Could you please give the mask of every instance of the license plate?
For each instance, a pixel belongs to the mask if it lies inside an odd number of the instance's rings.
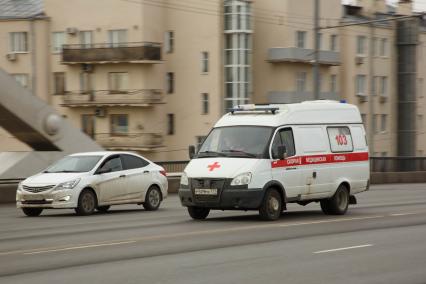
[[[197,188],[194,190],[196,195],[217,195],[217,188],[211,189],[197,189]]]
[[[24,195],[23,198],[24,200],[29,201],[34,201],[32,200],[37,201],[44,200],[44,196],[42,195]]]

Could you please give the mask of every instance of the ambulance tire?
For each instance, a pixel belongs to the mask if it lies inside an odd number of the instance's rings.
[[[191,217],[196,220],[202,220],[206,219],[209,214],[210,210],[210,208],[206,208],[200,207],[199,207],[192,206],[188,207],[188,212]]]
[[[344,215],[347,211],[349,204],[349,191],[345,185],[340,185],[336,191],[332,198],[328,199],[321,200],[320,202],[322,211],[327,215]]]
[[[282,199],[280,193],[275,188],[271,188],[266,191],[263,201],[259,209],[259,214],[261,218],[262,219],[268,221],[274,221],[280,218],[282,210]]]

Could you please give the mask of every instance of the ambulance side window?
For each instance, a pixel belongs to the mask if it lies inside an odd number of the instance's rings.
[[[271,148],[272,152],[272,158],[274,159],[278,159],[278,146],[282,145],[286,146],[287,152],[287,156],[290,157],[295,155],[295,149],[293,133],[292,129],[288,128],[284,128],[286,129],[282,129],[275,135],[273,143]]]

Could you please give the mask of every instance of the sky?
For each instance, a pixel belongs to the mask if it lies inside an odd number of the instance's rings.
[[[414,0],[414,10],[420,12],[425,11],[426,13],[426,0]],[[397,0],[387,0],[388,3],[393,4],[395,4],[399,1]],[[355,2],[354,0],[343,0],[342,2],[346,3]]]

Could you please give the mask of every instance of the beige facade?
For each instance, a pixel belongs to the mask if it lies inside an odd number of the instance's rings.
[[[286,1],[273,0],[251,1],[240,0],[216,1],[193,0],[182,2],[173,0],[147,1],[103,0],[101,5],[98,0],[43,0],[43,15],[35,18],[14,18],[0,20],[0,66],[29,88],[37,95],[56,107],[58,111],[106,148],[136,151],[154,160],[187,160],[187,146],[199,143],[216,121],[230,105],[244,102],[267,103],[286,103],[313,99],[312,59],[313,55],[312,0]],[[320,73],[321,82],[320,99],[344,99],[359,106],[367,127],[373,156],[394,156],[397,152],[397,58],[395,26],[391,23],[368,26],[355,26],[321,30]],[[417,100],[417,156],[426,154],[426,133],[424,88],[426,47],[423,43],[418,49]],[[321,26],[337,25],[357,18],[352,16],[344,16],[340,0],[321,1]],[[384,1],[363,0],[358,3],[358,19],[389,11]],[[13,138],[13,135],[0,130],[0,151],[30,151],[29,147]],[[12,32],[25,32],[27,50],[22,52],[11,50]],[[403,3],[396,11],[401,14],[411,14],[410,3]],[[421,32],[420,43],[425,41],[426,33]]]

